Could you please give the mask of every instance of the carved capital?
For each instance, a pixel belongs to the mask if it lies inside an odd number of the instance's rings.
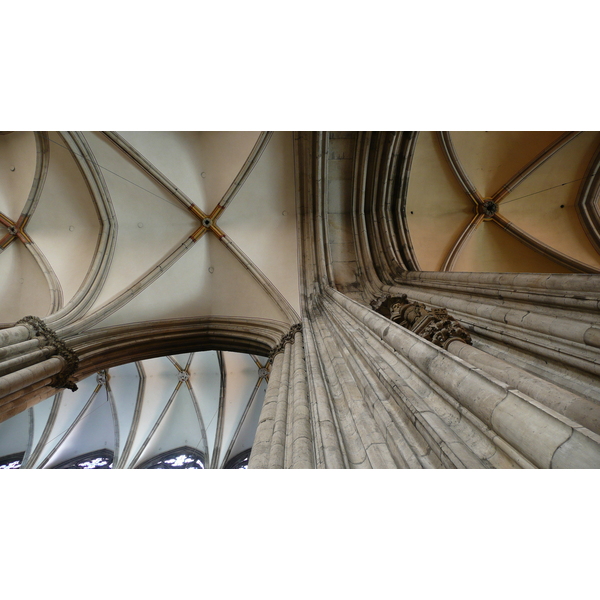
[[[16,325],[25,325],[42,343],[42,345],[52,345],[55,349],[55,355],[61,356],[66,362],[65,366],[59,373],[54,376],[50,385],[58,389],[65,388],[74,391],[78,389],[76,384],[70,378],[77,369],[79,364],[79,360],[75,352],[66,346],[64,342],[58,338],[57,334],[43,322],[40,318],[33,316],[27,316],[17,322]]]
[[[287,333],[283,335],[280,341],[277,346],[271,350],[268,361],[272,363],[276,355],[284,351],[286,344],[290,343],[294,344],[296,332],[297,333],[302,331],[302,326],[301,322],[296,324],[292,325],[290,329]]]
[[[452,341],[460,341],[471,345],[472,341],[470,335],[458,321],[448,314],[445,308],[427,308],[424,304],[417,302],[410,302],[405,294],[395,297],[385,294],[383,296],[371,302],[371,307],[380,314],[438,346],[446,349]]]

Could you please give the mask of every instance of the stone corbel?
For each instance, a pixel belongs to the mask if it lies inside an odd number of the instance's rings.
[[[458,321],[448,314],[446,309],[440,308],[428,309],[424,304],[416,302],[410,302],[405,294],[398,296],[385,295],[371,302],[371,306],[375,311],[403,327],[438,346],[447,349],[451,341],[459,341],[472,345],[471,336]]]

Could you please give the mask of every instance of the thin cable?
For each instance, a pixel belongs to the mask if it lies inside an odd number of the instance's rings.
[[[88,412],[80,418],[77,424],[80,424],[84,419],[88,417],[99,409],[105,406],[105,404],[101,403],[97,408],[89,412]],[[70,426],[65,429],[65,430],[58,434],[53,438],[46,442],[42,447],[43,448],[50,443],[67,432]],[[107,393],[107,401],[108,399],[108,391]],[[101,387],[105,387],[104,385]]]
[[[570,181],[542,190],[526,195],[519,197],[506,201],[500,201],[500,205],[504,205],[514,201],[534,195],[553,189],[572,183],[580,181],[586,177],[584,177],[574,180]]]
[[[90,160],[94,164],[100,168],[124,180],[131,184],[156,197],[167,202],[173,206],[180,208],[182,208],[181,204],[176,204],[164,197],[158,195],[151,191],[146,189],[139,185],[107,168],[101,165],[95,160],[78,153],[71,149],[63,145],[56,141],[49,138],[51,142],[61,147],[86,160]]]

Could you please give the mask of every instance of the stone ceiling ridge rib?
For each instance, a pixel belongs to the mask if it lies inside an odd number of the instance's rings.
[[[91,395],[70,425],[67,430],[60,434],[60,439],[40,463],[37,468],[42,468],[48,464],[56,453],[85,415],[103,386],[101,384],[97,384],[94,389]]]
[[[52,315],[48,319],[48,323],[59,332],[86,312],[100,293],[109,272],[116,246],[117,230],[117,220],[113,205],[103,175],[83,134],[63,132],[61,136],[78,165],[91,193],[100,223],[101,228],[96,249],[92,263],[78,291],[63,309]]]
[[[492,199],[498,204],[510,193],[525,179],[534,171],[576,137],[582,132],[568,132],[558,137],[558,139],[547,147],[537,156],[526,165],[507,182],[500,187],[492,196]]]
[[[49,137],[47,132],[34,132],[35,138],[37,155],[35,172],[30,193],[22,212],[21,216],[24,218],[30,218],[38,204],[48,171],[49,165]]]
[[[258,162],[263,152],[267,146],[273,134],[273,131],[261,132],[257,141],[246,161],[240,171],[223,197],[215,208],[211,216],[215,219],[226,209],[240,189]]]
[[[494,222],[527,246],[560,265],[576,272],[589,273],[600,273],[600,269],[571,257],[536,238],[511,222],[496,211],[500,201],[504,198],[539,167],[577,136],[581,132],[569,132],[562,135],[554,142],[548,146],[507,182],[489,199],[482,198],[470,180],[459,160],[452,143],[450,132],[439,132],[438,138],[448,161],[455,175],[467,194],[476,203],[476,215],[467,226],[454,244],[442,266],[441,271],[452,270],[457,261],[459,255],[478,226],[485,220],[490,220]],[[489,211],[488,204],[495,210]]]
[[[600,254],[600,145],[590,162],[585,176],[582,182],[576,203],[576,210],[581,224],[588,238],[596,251]]]
[[[201,218],[207,217],[183,191],[176,186],[133,146],[119,134],[115,132],[104,131],[104,135],[134,161],[137,165],[177,199],[184,207],[193,212]]]
[[[137,434],[144,397],[146,385],[146,376],[144,367],[142,362],[136,361],[135,363],[139,379],[138,384],[135,406],[132,421],[126,441],[122,452],[116,465],[116,468],[125,468],[135,439]]]

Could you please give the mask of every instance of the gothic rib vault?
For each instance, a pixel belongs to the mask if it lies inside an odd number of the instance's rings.
[[[49,468],[96,449],[113,452],[115,468],[135,468],[168,451],[186,447],[201,452],[207,467],[218,468],[252,446],[249,468],[600,468],[599,194],[597,180],[600,134],[584,132],[300,133],[9,133],[0,135],[0,353],[0,456],[22,454],[24,468]]]

